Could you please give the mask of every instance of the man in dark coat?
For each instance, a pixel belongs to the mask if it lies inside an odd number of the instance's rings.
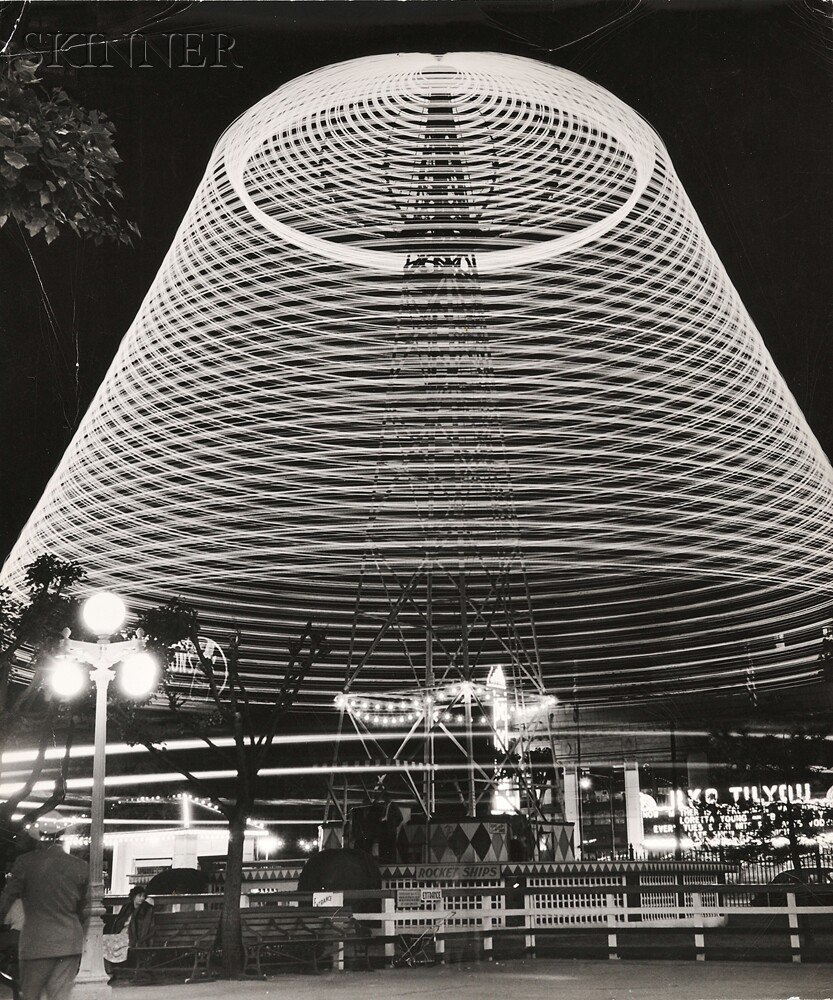
[[[52,1000],[68,1000],[80,964],[86,926],[89,919],[89,866],[85,861],[67,854],[57,841],[42,841],[37,850],[17,857],[0,898],[0,923],[15,899],[23,901],[24,921],[19,944],[21,1000],[40,1000],[43,993]]]

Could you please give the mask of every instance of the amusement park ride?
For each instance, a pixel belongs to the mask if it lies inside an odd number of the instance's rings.
[[[552,719],[584,704],[615,710],[626,704],[807,685],[821,680],[816,645],[831,616],[833,472],[733,287],[657,135],[642,117],[603,88],[564,69],[501,53],[377,55],[327,67],[288,82],[237,119],[223,134],[174,241],[98,393],[3,569],[2,583],[19,593],[30,562],[45,551],[82,563],[92,585],[117,588],[143,609],[177,594],[197,607],[205,634],[220,637],[234,626],[246,639],[239,669],[253,700],[270,703],[290,639],[310,620],[323,627],[339,664],[309,671],[294,706],[300,718],[331,722],[335,748],[324,823],[325,844],[361,844],[398,859],[567,859],[574,851],[562,787]],[[363,762],[343,759],[360,742]]]
[[[556,698],[547,692],[543,679],[522,556],[511,545],[518,532],[517,515],[507,480],[508,466],[494,394],[495,373],[490,351],[490,321],[478,275],[477,252],[493,236],[484,217],[496,192],[498,150],[492,148],[493,172],[474,178],[462,147],[454,91],[456,73],[439,63],[425,67],[421,113],[411,122],[409,171],[404,174],[388,156],[382,170],[400,221],[388,234],[388,245],[403,254],[403,274],[392,343],[387,402],[368,537],[368,551],[359,582],[343,692],[334,699],[344,725],[354,729],[369,755],[402,764],[401,771],[386,770],[372,786],[344,770],[330,780],[325,823],[330,842],[369,847],[387,861],[538,859],[554,857],[564,833],[551,721]],[[413,495],[424,499],[416,507],[422,562],[404,575],[373,543],[374,532],[385,538],[386,499]],[[355,624],[366,614],[365,595],[375,587],[388,597],[387,612],[369,642],[362,648]],[[372,667],[386,659],[404,665],[396,686],[381,688]],[[402,733],[392,758],[377,741],[379,731]],[[557,173],[544,186],[543,198],[551,199],[557,189]],[[429,400],[419,406],[415,389]],[[357,796],[367,804],[349,808]]]

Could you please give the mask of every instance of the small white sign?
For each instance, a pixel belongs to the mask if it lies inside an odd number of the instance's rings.
[[[312,900],[313,907],[339,907],[343,906],[343,892],[337,892],[331,891],[329,892],[319,892],[313,893]]]
[[[421,888],[421,902],[430,902],[434,903],[438,902],[442,902],[443,898],[442,891],[440,888]]]

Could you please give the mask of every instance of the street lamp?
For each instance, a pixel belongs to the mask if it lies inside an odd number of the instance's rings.
[[[92,679],[96,689],[94,754],[90,836],[91,910],[81,966],[75,983],[82,987],[74,995],[86,998],[97,997],[109,992],[103,958],[103,858],[107,717],[107,697],[109,684],[117,675],[112,668],[117,666],[119,687],[128,698],[137,700],[149,696],[159,682],[159,665],[151,654],[146,651],[144,634],[138,629],[135,638],[112,643],[109,638],[122,627],[127,613],[124,603],[116,594],[98,591],[87,600],[82,609],[82,620],[98,638],[97,643],[70,639],[70,629],[64,629],[59,651],[48,674],[50,686],[59,698],[68,700],[79,695]]]
[[[609,812],[609,818],[611,841],[611,860],[615,859],[615,849],[616,845],[615,826],[613,775],[596,774],[592,775],[588,774],[581,777],[579,784],[581,789],[589,792],[594,786],[594,778],[599,779],[604,782],[607,788]],[[595,805],[596,799],[596,794],[594,791],[592,815],[595,825],[596,813]]]

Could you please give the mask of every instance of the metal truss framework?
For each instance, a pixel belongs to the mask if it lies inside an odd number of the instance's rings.
[[[709,242],[660,141],[642,118],[602,88],[572,73],[526,59],[490,53],[406,54],[359,59],[316,71],[284,85],[233,123],[220,140],[173,244],[98,393],[5,566],[2,581],[17,588],[25,565],[44,550],[81,561],[94,584],[118,587],[137,605],[179,593],[199,604],[209,630],[242,629],[252,694],[268,698],[279,651],[312,613],[337,649],[368,648],[389,598],[385,573],[404,578],[426,568],[464,578],[471,594],[496,575],[533,610],[542,683],[548,692],[601,702],[716,690],[757,691],[817,679],[816,644],[829,619],[833,474]],[[362,671],[384,690],[409,689],[412,672],[401,645]],[[298,699],[309,708],[329,706],[343,690],[343,669],[317,668]],[[365,614],[355,616],[356,582],[362,573]],[[384,569],[368,581],[369,557]]]
[[[545,692],[530,606],[509,590],[506,574],[486,571],[476,577],[425,565],[403,579],[377,562],[365,568],[359,586],[343,692],[335,701],[341,712],[339,732],[352,725],[370,759],[388,759],[407,765],[397,771],[384,771],[375,783],[345,772],[331,778],[325,819],[347,819],[347,803],[372,803],[381,797],[412,800],[425,817],[460,806],[470,815],[494,808],[510,814],[519,813],[542,825],[550,823],[561,792],[555,776],[555,753],[550,721],[556,699]],[[362,583],[366,577],[383,582],[390,599],[387,609],[378,608],[379,620],[371,641],[360,651],[357,626],[366,612]],[[375,659],[384,660],[397,653],[411,668],[410,682],[385,691],[376,683]],[[393,755],[379,743],[379,734],[389,732],[393,726],[402,736]],[[549,759],[538,763],[533,779],[533,751],[549,750]],[[334,764],[340,759],[340,746],[336,740]],[[471,580],[482,584],[473,594]]]

